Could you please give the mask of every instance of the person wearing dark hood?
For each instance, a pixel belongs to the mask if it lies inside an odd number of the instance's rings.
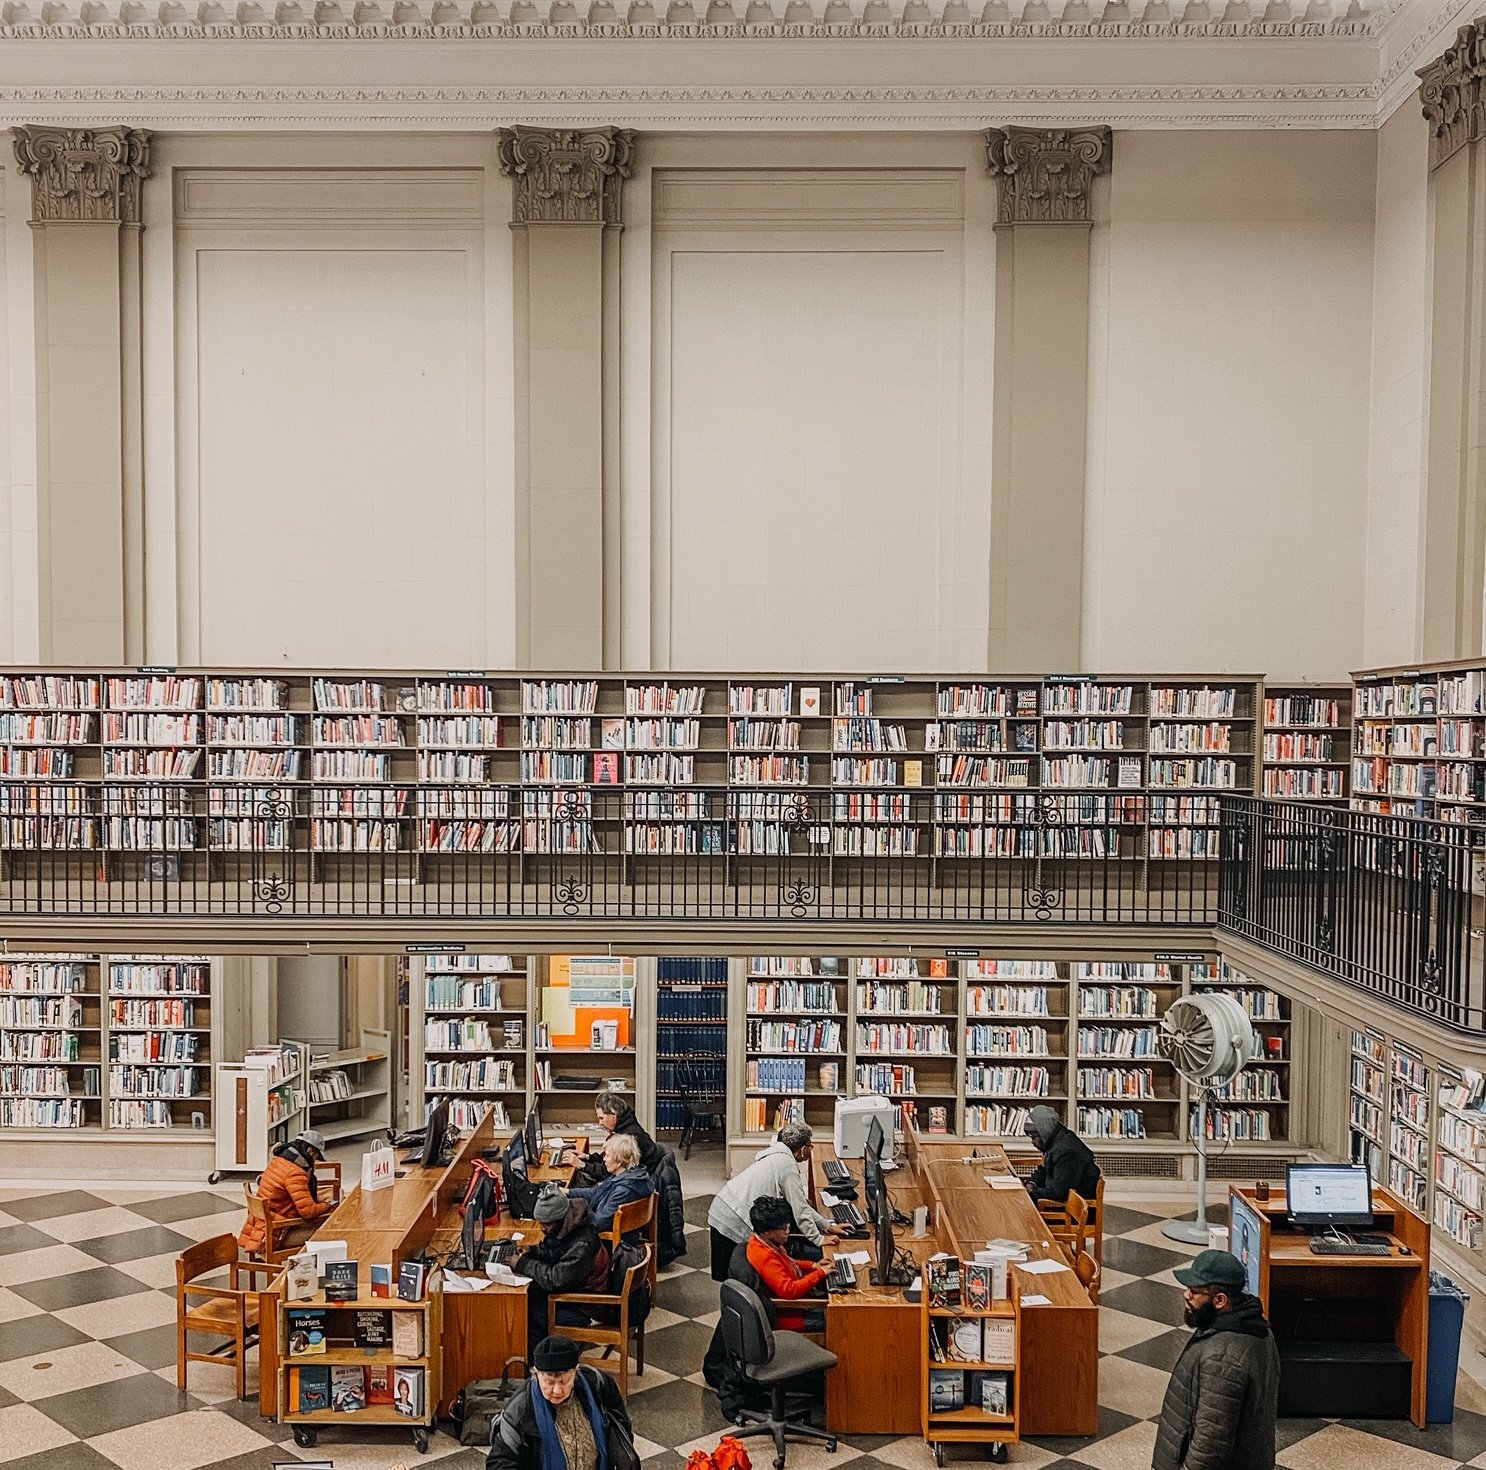
[[[1190,1266],[1173,1272],[1185,1289],[1185,1323],[1196,1330],[1172,1370],[1160,1414],[1152,1462],[1153,1470],[1274,1470],[1276,1452],[1275,1437],[1279,1372],[1278,1350],[1258,1298],[1246,1294],[1244,1265],[1230,1252],[1212,1249],[1201,1252]]]
[[[617,1439],[632,1454],[633,1433],[627,1409],[612,1376],[580,1362],[580,1344],[560,1336],[547,1336],[536,1344],[531,1357],[532,1376],[495,1419],[485,1470],[624,1470],[611,1457]]]
[[[546,1184],[539,1194],[532,1212],[543,1233],[542,1240],[511,1263],[515,1272],[530,1279],[528,1290],[529,1342],[536,1344],[548,1335],[548,1298],[564,1293],[603,1293],[608,1290],[609,1250],[599,1234],[587,1201],[571,1198],[556,1184]],[[579,1313],[573,1320],[587,1320]]]
[[[634,1139],[639,1151],[639,1164],[653,1176],[661,1162],[661,1149],[639,1122],[633,1109],[620,1093],[601,1091],[595,1097],[594,1106],[597,1123],[607,1130],[608,1136],[625,1135]],[[581,1177],[574,1182],[587,1186],[602,1184],[608,1172],[601,1151],[591,1150],[587,1158],[581,1158],[571,1149],[562,1158],[565,1165],[577,1165]]]
[[[1071,1189],[1090,1200],[1094,1198],[1101,1175],[1093,1154],[1080,1138],[1061,1123],[1053,1109],[1043,1104],[1032,1108],[1024,1129],[1025,1134],[1042,1155],[1042,1161],[1025,1182],[1033,1202],[1047,1201],[1059,1205],[1064,1205]]]
[[[325,1159],[325,1139],[318,1130],[305,1129],[293,1139],[277,1147],[259,1179],[256,1192],[263,1201],[270,1219],[273,1223],[291,1222],[274,1231],[273,1249],[278,1250],[301,1244],[310,1237],[322,1219],[336,1207],[334,1199],[320,1199],[320,1187],[314,1172],[315,1165]],[[246,1253],[255,1254],[265,1251],[264,1230],[259,1220],[250,1215],[238,1235],[238,1243]]]

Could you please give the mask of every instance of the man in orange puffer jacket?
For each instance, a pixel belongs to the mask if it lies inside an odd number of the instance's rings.
[[[333,1201],[319,1199],[313,1165],[324,1160],[325,1140],[319,1131],[307,1128],[291,1141],[278,1147],[259,1180],[257,1192],[264,1202],[271,1219],[306,1222],[278,1234],[274,1247],[301,1244],[313,1231],[314,1225],[335,1207]],[[263,1228],[259,1221],[250,1215],[237,1237],[240,1248],[249,1253],[263,1252],[265,1245]]]

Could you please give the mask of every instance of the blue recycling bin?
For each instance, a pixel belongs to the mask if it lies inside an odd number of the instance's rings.
[[[1460,1343],[1465,1311],[1470,1297],[1450,1278],[1432,1270],[1430,1277],[1428,1328],[1428,1353],[1426,1399],[1426,1419],[1429,1424],[1453,1422]]]

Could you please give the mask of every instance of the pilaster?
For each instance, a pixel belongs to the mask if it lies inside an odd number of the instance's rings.
[[[988,171],[998,179],[989,669],[1078,668],[1081,663],[1090,236],[1093,180],[1110,167],[1112,139],[1109,128],[1047,129],[1008,127],[985,133]]]
[[[527,666],[553,669],[615,666],[620,656],[617,476],[617,232],[622,226],[622,181],[630,176],[634,135],[619,128],[553,129],[521,126],[497,132],[498,166],[513,180],[514,282],[516,309],[518,654]]]
[[[137,663],[143,660],[144,599],[140,228],[140,185],[149,172],[150,133],[125,127],[78,128],[35,125],[12,130],[20,173],[30,178],[37,368],[40,649],[43,659],[59,663]]]

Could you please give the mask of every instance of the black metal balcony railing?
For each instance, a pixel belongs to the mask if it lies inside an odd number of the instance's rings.
[[[379,921],[426,919],[867,920],[881,924],[1047,922],[1212,927],[1217,903],[1217,828],[1191,827],[1197,858],[1149,859],[1140,797],[1028,792],[971,797],[916,790],[859,793],[812,789],[455,787],[451,786],[70,782],[0,785],[0,917],[333,918]]]
[[[1218,925],[1416,1015],[1464,1032],[1486,1034],[1486,983],[1483,979],[1482,900],[1473,887],[1473,860],[1481,850],[1479,828],[1242,797],[1223,798],[1222,865]]]

